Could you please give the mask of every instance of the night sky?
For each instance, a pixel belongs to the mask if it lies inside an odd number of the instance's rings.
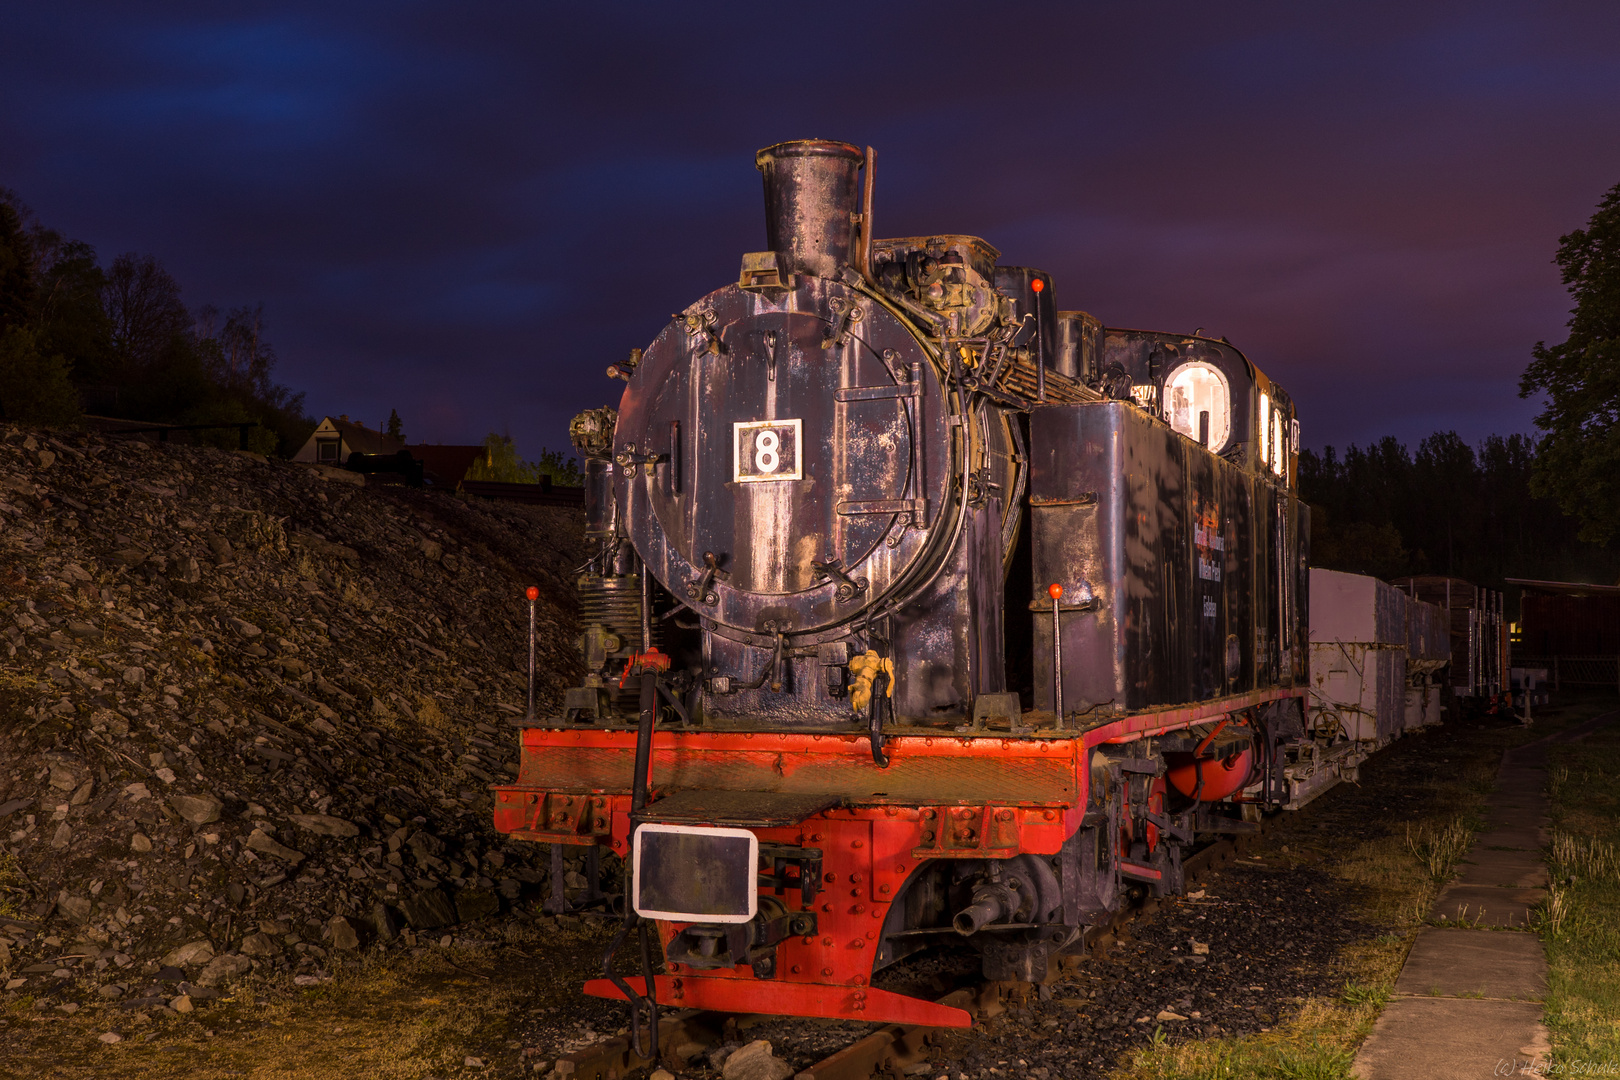
[[[619,396],[603,367],[651,339],[671,313],[737,276],[740,255],[765,246],[756,148],[789,138],[826,137],[876,146],[878,234],[975,233],[1002,249],[1004,262],[1048,269],[1060,307],[1090,310],[1106,324],[1224,334],[1296,396],[1307,446],[1456,430],[1467,439],[1530,429],[1535,406],[1517,398],[1517,380],[1537,339],[1562,340],[1569,302],[1552,260],[1559,236],[1583,224],[1620,170],[1620,7],[1603,3],[1176,4],[540,4],[536,3],[0,4],[0,176],[44,222],[95,246],[104,262],[127,250],[153,254],[181,281],[189,305],[264,303],[280,381],[308,392],[308,410],[379,421],[397,407],[413,441],[468,442],[508,429],[526,455],[566,445],[569,416]]]

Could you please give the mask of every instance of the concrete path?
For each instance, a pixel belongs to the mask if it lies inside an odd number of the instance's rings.
[[[1354,1061],[1353,1074],[1361,1080],[1474,1080],[1518,1074],[1521,1067],[1548,1059],[1550,1046],[1542,1018],[1547,966],[1540,938],[1527,931],[1532,910],[1545,895],[1547,880],[1541,849],[1549,842],[1545,774],[1547,746],[1580,738],[1616,718],[1611,713],[1505,754],[1484,826],[1461,865],[1458,877],[1437,897],[1430,920],[1450,922],[1456,928],[1428,926],[1420,932],[1395,987],[1394,994]]]

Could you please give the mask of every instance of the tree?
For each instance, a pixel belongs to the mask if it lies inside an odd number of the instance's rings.
[[[6,189],[0,189],[0,331],[28,324],[36,290],[33,274],[35,258],[32,241],[26,226],[30,215],[14,194]]]
[[[406,441],[402,428],[402,421],[396,409],[392,409],[386,425],[386,433],[390,436],[402,442]]]
[[[1520,383],[1520,395],[1546,394],[1547,405],[1534,421],[1542,431],[1532,483],[1536,494],[1553,498],[1564,511],[1580,521],[1580,539],[1608,545],[1620,531],[1620,183],[1606,193],[1586,227],[1561,237],[1555,260],[1574,300],[1566,341],[1550,347],[1538,341]]]
[[[575,460],[560,452],[542,448],[538,462],[529,462],[522,459],[510,435],[500,435],[490,432],[484,441],[486,458],[477,462],[468,470],[467,479],[478,481],[492,481],[522,483],[539,483],[542,476],[548,477],[558,486],[582,486],[584,477]]]
[[[180,298],[180,286],[153,256],[128,253],[115,258],[106,276],[103,305],[112,326],[112,341],[120,360],[138,369],[152,367],[161,361],[176,337],[190,330],[192,320]]]
[[[34,333],[23,326],[13,325],[0,330],[0,418],[16,422],[50,425],[69,425],[79,417],[78,397],[70,379],[69,365],[61,355],[41,353]]]

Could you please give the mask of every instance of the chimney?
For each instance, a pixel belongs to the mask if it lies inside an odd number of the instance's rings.
[[[857,173],[864,160],[862,152],[851,144],[826,140],[794,140],[762,149],[756,154],[756,166],[763,174],[766,213],[767,247],[779,255],[783,271],[833,279],[851,260],[856,228],[853,217],[858,207]]]

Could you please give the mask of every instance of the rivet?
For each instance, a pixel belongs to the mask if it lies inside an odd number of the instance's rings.
[[[852,910],[856,914],[864,913],[866,910],[865,904],[855,904]]]
[[[864,936],[869,940],[875,940],[875,931],[868,931]]]
[[[829,872],[824,875],[824,880],[828,883],[835,883],[837,879],[836,873]]]
[[[851,947],[859,949],[864,948],[866,943],[864,939],[856,939],[851,943]]]
[[[891,891],[891,887],[887,884],[884,884],[879,887],[880,894],[888,895]]]
[[[831,903],[827,903],[822,905],[822,911],[827,913],[831,913],[833,909]]]
[[[813,944],[813,937],[809,936],[803,936],[803,944],[808,946]]]
[[[851,843],[852,848],[858,849],[864,847],[864,842],[860,840],[855,840]]]
[[[894,865],[896,874],[904,874],[906,871],[906,867],[904,863]]]
[[[824,967],[821,971],[822,976],[831,976],[835,973],[831,967]]]
[[[1055,816],[1055,812],[1051,810],[1047,810],[1042,813],[1045,820],[1050,821],[1054,820]]]
[[[791,972],[794,974],[802,974],[802,967],[796,964],[791,967]]]
[[[859,873],[851,873],[850,878],[851,882],[858,883],[863,880],[863,876]]]
[[[829,946],[833,945],[833,939],[829,937],[824,937],[822,940],[822,944],[825,946]]]

